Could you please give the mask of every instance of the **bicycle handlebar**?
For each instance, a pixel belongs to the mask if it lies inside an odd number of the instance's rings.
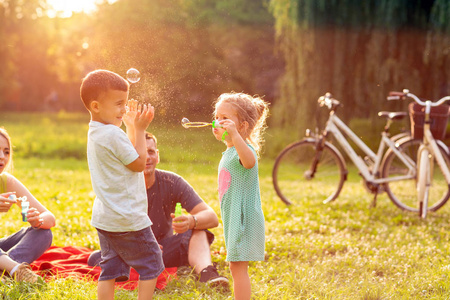
[[[330,109],[336,108],[338,106],[342,105],[339,101],[333,98],[332,97],[331,93],[327,92],[324,96],[319,97],[318,102],[320,105],[321,106],[325,106]]]
[[[442,104],[446,101],[450,100],[450,96],[446,96],[442,98],[435,102],[432,102],[428,100],[423,101],[419,99],[415,94],[410,93],[408,89],[404,89],[403,92],[399,92],[393,91],[389,92],[389,96],[387,98],[388,101],[393,100],[403,100],[407,97],[412,99],[420,105],[422,106],[426,106],[427,101],[430,105],[430,107],[434,107],[438,106]]]

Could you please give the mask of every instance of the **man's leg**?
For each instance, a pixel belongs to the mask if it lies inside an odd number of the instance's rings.
[[[202,230],[194,230],[191,237],[189,244],[188,257],[189,265],[193,268],[195,273],[197,274],[210,265],[212,265],[210,247],[207,237],[206,232]]]
[[[188,259],[190,265],[194,270],[195,273],[199,275],[199,281],[207,283],[214,286],[219,286],[227,288],[229,287],[229,280],[225,277],[219,275],[215,266],[213,266],[211,258],[210,246],[208,238],[206,231],[202,230],[193,230],[191,238],[189,242]]]
[[[227,287],[229,286],[229,282],[227,278],[219,275],[211,260],[210,245],[214,241],[214,236],[211,232],[203,230],[189,230],[189,231],[160,240],[159,243],[162,247],[163,259],[166,268],[185,266],[189,265],[193,268],[195,273],[198,274],[198,280],[205,283]]]

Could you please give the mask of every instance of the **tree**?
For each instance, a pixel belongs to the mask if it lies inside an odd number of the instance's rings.
[[[389,91],[410,88],[414,93],[430,99],[435,99],[450,93],[449,79],[450,61],[447,49],[450,44],[450,2],[445,0],[426,1],[422,0],[370,0],[366,1],[346,0],[272,0],[271,10],[275,17],[278,40],[278,47],[286,60],[286,72],[283,78],[282,95],[274,110],[277,116],[277,122],[284,126],[292,126],[291,119],[300,119],[305,121],[297,123],[298,130],[303,129],[316,108],[316,99],[326,92],[330,92],[348,108],[342,114],[347,120],[355,116],[375,118],[375,111],[383,109],[406,109],[400,104],[387,104],[385,97]]]
[[[22,109],[35,110],[44,108],[43,101],[55,89],[58,93],[62,108],[70,110],[84,109],[79,98],[79,87],[81,80],[88,72],[98,68],[109,69],[125,76],[126,70],[135,66],[141,73],[141,81],[131,87],[131,96],[157,105],[159,117],[178,118],[182,115],[209,117],[212,111],[211,102],[221,93],[233,90],[266,96],[269,101],[275,97],[276,82],[283,70],[282,60],[273,54],[274,39],[273,18],[266,8],[265,3],[259,0],[176,0],[172,1],[154,0],[120,0],[110,4],[106,1],[100,2],[97,12],[90,14],[78,13],[69,18],[48,18],[45,13],[30,21],[11,19],[16,21],[20,29],[4,31],[5,40],[15,39],[14,48],[4,60],[10,63],[9,75],[4,74],[4,78],[12,78],[20,85]],[[4,92],[0,92],[0,109],[16,109],[10,102]],[[25,5],[23,1],[15,1],[17,8]],[[37,5],[36,0],[25,3]]]

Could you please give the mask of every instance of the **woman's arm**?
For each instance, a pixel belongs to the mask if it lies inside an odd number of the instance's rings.
[[[27,200],[30,204],[30,208],[35,208],[39,214],[33,213],[34,210],[30,209],[29,216],[29,220],[30,225],[34,227],[38,227],[44,229],[48,229],[54,227],[56,222],[55,216],[35,198],[27,188],[16,178],[12,174],[7,174],[7,192],[14,192],[18,198],[21,197],[26,196]],[[17,204],[20,206],[20,200]]]

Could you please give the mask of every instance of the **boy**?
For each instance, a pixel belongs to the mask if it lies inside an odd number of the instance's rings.
[[[146,162],[146,148],[145,131],[154,117],[154,108],[150,105],[138,109],[135,100],[127,106],[129,83],[118,74],[105,70],[97,70],[90,73],[83,79],[80,90],[80,96],[91,117],[88,134],[87,155],[92,184],[96,197],[94,201],[91,224],[97,229],[101,250],[102,261],[100,265],[102,270],[98,285],[98,299],[114,299],[114,281],[124,281],[128,279],[131,266],[141,275],[138,286],[138,299],[152,299],[158,275],[164,270],[160,249],[150,228],[151,222],[147,214],[147,201],[145,183],[143,172]],[[120,128],[123,119],[126,119],[127,134]]]

